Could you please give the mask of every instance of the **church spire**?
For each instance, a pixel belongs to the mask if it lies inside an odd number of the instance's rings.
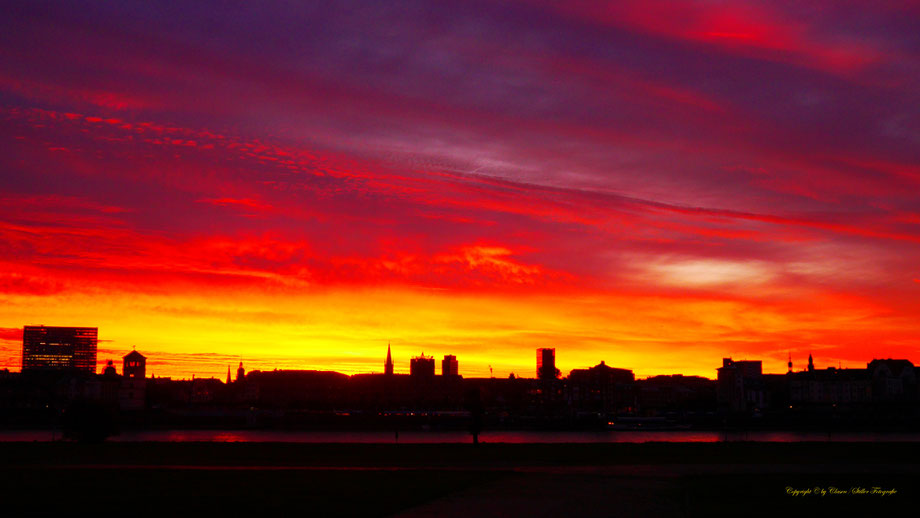
[[[385,365],[385,375],[392,375],[394,372],[393,363],[391,353],[390,343],[388,341],[388,347],[386,360]]]
[[[226,381],[226,385],[230,385],[231,381],[231,369],[229,365],[228,366]]]
[[[811,354],[809,354],[808,360],[808,364],[807,368],[808,372],[813,372],[815,367],[814,366],[813,359]]]

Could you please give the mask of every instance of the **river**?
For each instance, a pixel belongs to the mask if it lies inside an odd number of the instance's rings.
[[[920,442],[920,433],[894,432],[835,432],[787,431],[679,431],[486,431],[480,434],[480,441],[491,443],[619,443],[670,442],[735,442],[740,441],[763,442]],[[470,433],[462,431],[401,431],[398,435],[394,432],[378,431],[248,430],[196,430],[165,430],[125,431],[108,439],[115,442],[266,442],[299,443],[463,443],[471,441]],[[40,430],[0,430],[0,442],[45,442],[61,439],[60,431]]]

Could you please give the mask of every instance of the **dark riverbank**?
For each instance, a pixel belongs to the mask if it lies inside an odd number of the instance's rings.
[[[836,443],[814,442],[780,443],[743,442],[697,443],[543,444],[409,444],[215,443],[211,442],[151,443],[104,443],[100,444],[11,442],[0,444],[0,466],[116,466],[129,465],[252,466],[373,467],[413,468],[518,468],[540,466],[568,467],[676,464],[687,465],[751,465],[766,464],[854,466],[858,465],[887,464],[920,469],[920,443]]]
[[[110,510],[134,507],[139,515],[233,515],[281,512],[320,516],[676,516],[753,515],[821,516],[829,513],[910,510],[917,507],[915,498],[920,492],[920,443],[698,443],[590,444],[434,444],[106,443],[91,445],[68,443],[0,443],[0,474],[3,500],[11,516],[60,514],[78,505]],[[789,491],[809,491],[813,493],[794,496]]]

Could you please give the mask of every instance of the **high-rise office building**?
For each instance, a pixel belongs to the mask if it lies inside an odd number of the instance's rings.
[[[22,370],[73,370],[95,374],[97,353],[98,328],[78,327],[24,326],[23,334]]]
[[[537,379],[554,379],[558,376],[556,374],[555,357],[555,348],[539,348],[537,351]]]
[[[435,373],[435,360],[433,356],[426,356],[423,353],[419,356],[410,359],[410,375],[414,377],[434,377]]]
[[[457,359],[455,355],[445,355],[442,361],[442,376],[447,377],[455,377],[459,375],[458,364]]]

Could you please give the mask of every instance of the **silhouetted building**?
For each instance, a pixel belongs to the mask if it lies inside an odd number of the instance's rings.
[[[123,375],[121,385],[118,396],[119,403],[119,407],[124,410],[140,410],[145,407],[146,399],[146,357],[135,350],[133,350],[123,357]]]
[[[459,374],[458,363],[457,359],[455,355],[445,355],[442,361],[442,376],[447,377],[457,377]]]
[[[392,358],[391,353],[390,344],[388,343],[387,357],[385,363],[385,375],[393,375],[394,371],[394,367]]]
[[[294,408],[331,409],[339,404],[346,388],[349,377],[341,373],[328,371],[294,370],[284,370],[264,371],[254,370],[247,375],[244,385],[244,394],[251,390],[247,397],[257,396],[258,405]]]
[[[94,374],[96,370],[98,328],[72,327],[25,326],[23,332],[22,370],[74,370]]]
[[[814,369],[812,364],[812,369],[802,372],[796,372],[786,375],[789,379],[789,403],[793,405],[823,405],[827,406],[840,405],[862,404],[871,402],[872,396],[872,389],[871,382],[866,369],[840,369],[832,367],[822,370]]]
[[[717,381],[697,376],[677,375],[660,375],[636,381],[637,413],[647,416],[654,416],[666,414],[682,414],[699,413],[714,410],[716,403],[716,393]]]
[[[243,366],[243,362],[241,361],[240,361],[236,374],[236,382],[240,382],[244,381],[245,377],[245,370]]]
[[[586,369],[575,369],[570,372],[567,386],[570,405],[577,410],[606,413],[629,412],[633,408],[635,376],[631,370],[609,367],[602,361],[599,365]]]
[[[435,361],[433,356],[426,356],[422,354],[410,360],[410,375],[414,377],[434,377],[435,371]]]
[[[220,392],[224,386],[222,382],[216,378],[193,378],[190,385],[189,402],[193,404],[200,404],[211,403]]]
[[[144,379],[145,377],[146,363],[146,357],[134,350],[123,357],[123,376],[130,378],[137,378]]]
[[[112,360],[107,360],[106,365],[103,370],[103,376],[108,377],[112,377],[117,376],[116,369]]]
[[[734,412],[759,411],[765,407],[765,393],[761,361],[735,361],[730,358],[723,358],[723,366],[717,369],[718,375],[717,397],[719,404]]]
[[[555,365],[555,348],[539,348],[537,351],[537,368],[536,373],[538,379],[556,379],[559,373]]]
[[[917,399],[917,381],[913,364],[909,360],[901,359],[875,359],[867,364],[867,371],[871,378],[873,401],[880,402],[913,401]]]

